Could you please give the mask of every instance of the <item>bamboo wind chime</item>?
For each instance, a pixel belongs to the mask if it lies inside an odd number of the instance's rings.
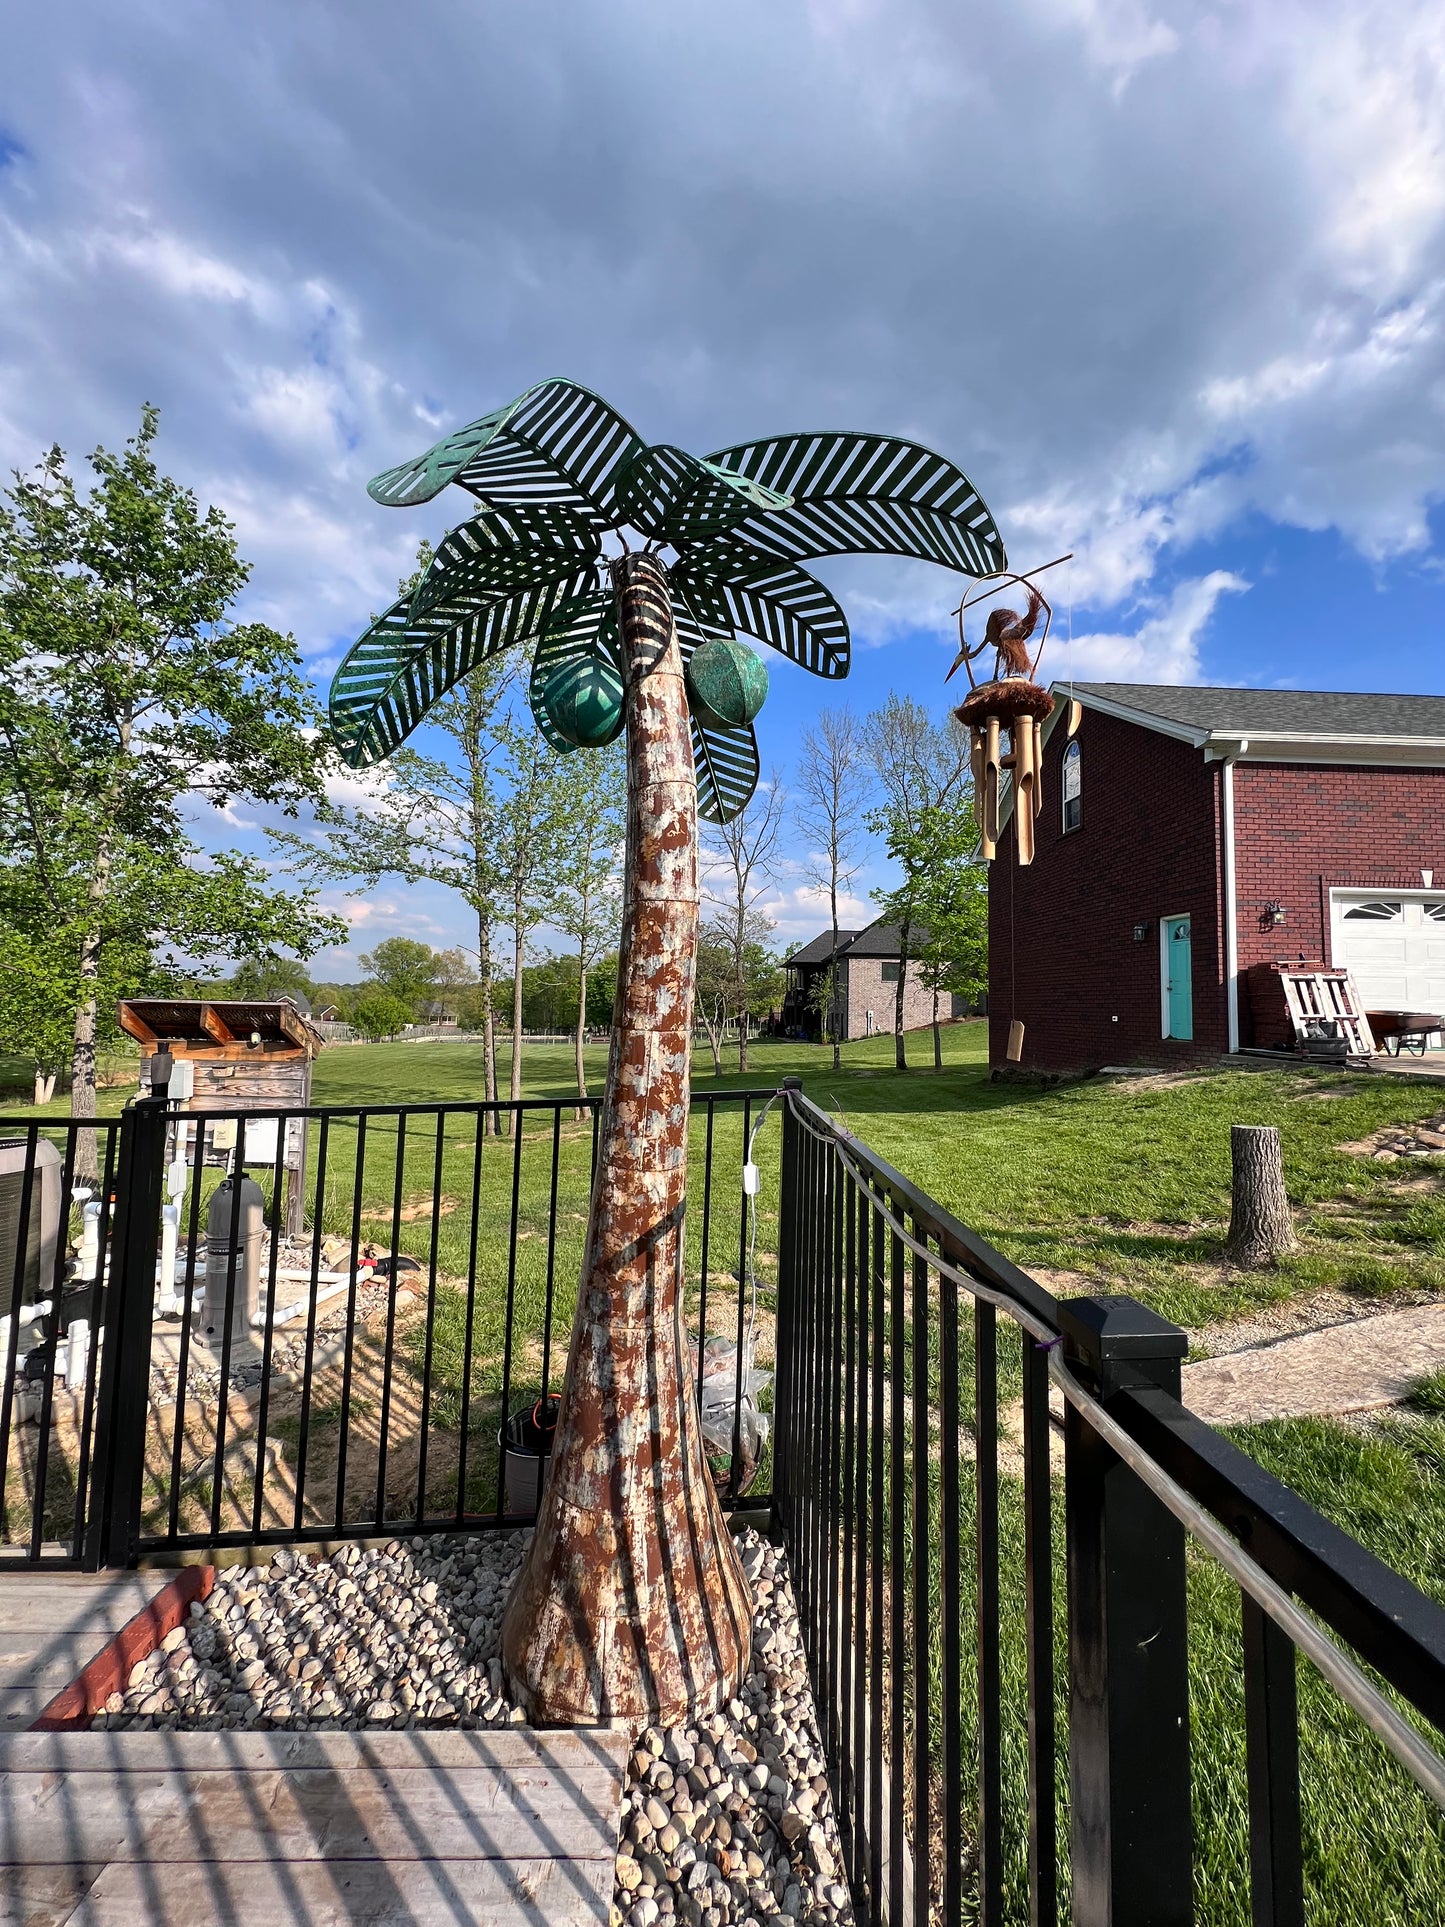
[[[1071,558],[1064,556],[1025,575],[1002,574],[974,602],[993,594],[1007,582],[1018,583],[1029,599],[1025,612],[997,607],[989,613],[981,641],[971,646],[967,641],[963,614],[972,603],[966,598],[957,609],[960,648],[946,680],[963,664],[971,686],[969,697],[952,712],[969,730],[981,855],[991,863],[1001,836],[1002,772],[1011,772],[1015,842],[1019,866],[1031,865],[1035,852],[1035,822],[1042,805],[1042,730],[1054,707],[1051,695],[1035,679],[1052,618],[1052,606],[1029,578]],[[976,683],[971,663],[990,647],[996,650],[992,680]],[[1011,1017],[1007,1056],[1014,1063],[1022,1058],[1024,1026],[1016,1016]],[[1028,647],[1042,611],[1045,623],[1032,659]]]
[[[1071,558],[1063,556],[1024,575],[1008,574],[996,579],[982,595],[993,595],[1006,582],[1017,582],[1029,597],[1026,612],[997,607],[988,615],[983,638],[972,646],[967,642],[963,613],[982,596],[964,600],[957,611],[960,647],[946,680],[963,664],[971,684],[970,696],[953,713],[969,730],[982,856],[991,862],[1001,833],[1000,819],[1002,772],[1008,770],[1013,778],[1015,838],[1019,865],[1031,864],[1035,850],[1034,823],[1042,804],[1042,727],[1054,709],[1051,695],[1034,680],[1052,619],[1051,605],[1029,578]],[[989,647],[995,649],[994,678],[981,684],[975,681],[972,664]],[[1045,619],[1037,650],[1031,660],[1028,647],[1042,611]]]

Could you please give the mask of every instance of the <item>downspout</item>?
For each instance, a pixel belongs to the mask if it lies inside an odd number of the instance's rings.
[[[1248,739],[1242,737],[1221,759],[1221,807],[1222,821],[1227,1022],[1227,1046],[1230,1054],[1238,1053],[1240,1040],[1236,862],[1233,777],[1235,761],[1248,749]]]

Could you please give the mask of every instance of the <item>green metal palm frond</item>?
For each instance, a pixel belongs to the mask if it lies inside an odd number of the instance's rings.
[[[413,599],[413,613],[419,616],[446,603],[461,606],[459,598],[487,597],[574,574],[582,567],[596,562],[602,547],[597,527],[572,510],[549,505],[531,505],[524,509],[501,511],[486,509],[451,531],[438,546]]]
[[[695,715],[691,717],[691,729],[698,788],[698,812],[707,820],[721,824],[733,820],[746,806],[756,789],[760,767],[757,740],[752,725],[723,728],[704,723]]]
[[[621,520],[649,537],[677,545],[710,540],[743,523],[752,515],[789,506],[790,497],[670,445],[659,445],[636,452],[617,478],[616,501]]]
[[[410,506],[430,500],[453,481],[489,503],[521,505],[548,503],[569,508],[607,528],[615,523],[613,492],[619,470],[643,444],[631,426],[599,396],[569,381],[557,378],[539,384],[514,401],[455,432],[421,456],[373,479],[367,492],[385,506]]]
[[[881,435],[822,433],[759,440],[714,452],[708,461],[792,498],[789,507],[751,516],[736,531],[758,546],[796,560],[846,553],[890,554],[934,562],[972,576],[989,577],[1006,567],[1006,550],[989,510],[966,476],[951,461],[915,443]]]
[[[979,494],[954,463],[915,444],[886,436],[832,433],[781,437],[722,449],[704,461],[670,445],[648,446],[607,402],[573,382],[552,379],[451,435],[421,456],[379,476],[369,486],[374,500],[395,506],[426,502],[453,481],[479,499],[483,509],[444,538],[418,587],[373,623],[350,651],[332,684],[331,729],[347,763],[360,768],[387,757],[422,720],[431,704],[487,657],[514,643],[535,643],[528,696],[539,728],[557,750],[568,749],[547,712],[543,691],[553,673],[580,657],[606,657],[621,669],[616,599],[597,577],[603,532],[631,528],[678,553],[669,571],[683,658],[711,638],[751,636],[821,678],[840,679],[849,671],[850,637],[844,610],[799,561],[835,553],[893,554],[932,561],[973,576],[990,576],[1005,567],[1004,544]],[[744,808],[757,782],[759,752],[751,726],[721,729],[693,720],[700,810],[722,822]]]
[[[587,594],[595,585],[595,568],[590,564],[574,573],[490,597],[475,598],[460,608],[444,602],[419,615],[412,595],[404,596],[370,626],[346,656],[332,683],[329,704],[330,730],[347,765],[362,769],[388,757],[420,723],[431,706],[482,661],[509,645],[543,631],[560,607]]]
[[[850,631],[844,611],[824,585],[791,562],[732,536],[687,551],[671,573],[673,588],[705,631],[721,635],[744,634],[771,646],[811,673],[830,679],[846,678],[850,661]]]

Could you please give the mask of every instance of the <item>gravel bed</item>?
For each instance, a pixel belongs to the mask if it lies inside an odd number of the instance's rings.
[[[671,1918],[686,1927],[796,1927],[830,1927],[853,1921],[785,1554],[750,1530],[739,1536],[739,1548],[755,1601],[753,1667],[738,1697],[719,1716],[685,1728],[646,1731],[631,1756],[623,1803],[622,1837],[614,1896],[613,1927],[652,1927]]]
[[[300,1382],[305,1371],[307,1344],[307,1317],[303,1315],[272,1334],[271,1378]],[[213,1354],[193,1328],[187,1361],[186,1399],[213,1399],[219,1395],[220,1377],[219,1353]],[[344,1334],[348,1322],[347,1295],[344,1291],[318,1308],[313,1343],[314,1355],[322,1354],[325,1340]],[[390,1288],[388,1279],[365,1280],[358,1290],[354,1318],[355,1331],[360,1334],[368,1316],[387,1307]],[[173,1403],[177,1395],[178,1367],[170,1359],[152,1359],[150,1396],[155,1404]],[[229,1375],[231,1391],[248,1392],[259,1386],[263,1372],[260,1360],[232,1365]],[[180,1330],[180,1319],[157,1321],[157,1330]],[[264,1332],[254,1333],[256,1345],[264,1344]],[[399,1303],[409,1288],[404,1282],[398,1293]]]
[[[383,1548],[344,1547],[329,1559],[315,1560],[280,1550],[268,1567],[223,1567],[208,1599],[191,1605],[190,1618],[133,1670],[124,1693],[113,1694],[93,1726],[207,1729],[223,1728],[487,1727],[522,1721],[502,1690],[498,1642],[502,1610],[528,1538],[520,1533],[395,1541]]]
[[[223,1567],[210,1594],[132,1674],[91,1725],[114,1729],[493,1727],[524,1722],[504,1691],[498,1648],[501,1615],[530,1534],[400,1540],[370,1550],[348,1545],[324,1560],[278,1551],[268,1567]],[[846,1927],[853,1919],[784,1553],[749,1529],[737,1542],[754,1598],[753,1667],[736,1698],[719,1714],[695,1725],[644,1732],[631,1754],[624,1788],[612,1927],[800,1927]]]

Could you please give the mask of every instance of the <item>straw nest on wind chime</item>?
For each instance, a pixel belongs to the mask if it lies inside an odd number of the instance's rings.
[[[989,613],[982,639],[970,646],[965,631],[964,611],[982,596],[962,602],[957,612],[960,646],[948,678],[963,664],[970,679],[970,695],[952,713],[969,728],[981,854],[991,862],[999,840],[1002,772],[1008,769],[1013,780],[1015,840],[1019,865],[1031,864],[1035,851],[1034,823],[1042,802],[1042,728],[1053,710],[1053,697],[1034,680],[1052,619],[1051,605],[1028,577],[1010,573],[995,580],[983,593],[990,596],[1011,581],[1023,588],[1029,601],[1025,612],[997,607]],[[977,683],[971,664],[990,647],[995,651],[993,679]],[[1028,648],[1042,612],[1045,625],[1032,659]],[[1037,575],[1054,562],[1028,573]]]

